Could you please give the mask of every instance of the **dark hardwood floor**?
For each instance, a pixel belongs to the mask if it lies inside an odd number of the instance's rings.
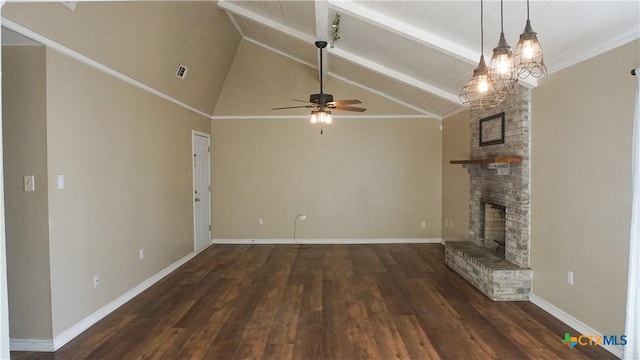
[[[95,325],[55,353],[12,352],[12,359],[384,359],[607,359],[615,357],[601,347],[583,346],[571,350],[560,342],[566,332],[577,335],[575,331],[529,302],[492,302],[445,265],[443,247],[438,244],[395,245],[315,245],[305,249],[297,249],[284,245],[224,245],[212,246],[176,271]]]

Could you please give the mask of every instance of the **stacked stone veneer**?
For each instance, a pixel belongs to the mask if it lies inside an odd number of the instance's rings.
[[[528,300],[531,287],[532,272],[529,268],[530,192],[530,90],[520,87],[517,93],[507,98],[500,107],[489,110],[471,112],[471,160],[499,157],[522,157],[522,164],[509,164],[508,174],[504,175],[488,164],[464,164],[470,176],[470,201],[469,236],[470,242],[458,243],[446,242],[445,247],[447,264],[494,300]],[[495,249],[495,242],[491,239],[485,241],[484,236],[485,219],[484,215],[486,202],[505,207],[505,254],[504,261],[487,249]],[[479,146],[479,120],[505,111],[505,133],[504,144],[485,146]]]

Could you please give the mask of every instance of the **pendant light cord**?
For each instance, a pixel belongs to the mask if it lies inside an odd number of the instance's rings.
[[[501,9],[501,33],[504,33],[503,26],[503,0],[501,0],[500,4],[501,8],[500,11]]]
[[[527,20],[529,20],[529,0],[527,0]]]
[[[480,1],[481,3],[481,55],[483,55],[483,51],[484,47],[483,42],[483,2],[482,0]]]

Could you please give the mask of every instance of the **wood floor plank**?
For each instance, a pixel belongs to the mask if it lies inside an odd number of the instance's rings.
[[[11,352],[12,359],[24,360],[85,359],[259,359],[268,360],[445,359],[615,359],[613,355],[600,347],[584,346],[571,350],[560,342],[565,332],[579,334],[530,302],[497,303],[490,300],[445,265],[443,247],[439,244],[391,244],[387,245],[315,245],[297,249],[286,245],[217,245],[211,247],[99,322],[55,353]]]

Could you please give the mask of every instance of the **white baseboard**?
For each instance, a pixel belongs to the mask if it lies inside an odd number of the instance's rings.
[[[559,308],[543,299],[531,293],[530,297],[530,301],[550,314],[582,334],[587,334],[592,335],[601,336],[604,335],[575,318]],[[623,346],[617,345],[603,345],[602,347],[617,357],[622,358],[624,350]],[[559,339],[565,334],[558,334]]]
[[[271,244],[297,244],[329,245],[342,244],[346,245],[351,244],[395,244],[418,243],[436,243],[440,244],[444,241],[439,238],[365,238],[361,239],[298,239],[295,241],[292,239],[213,239],[213,244],[258,244],[262,245]]]
[[[194,257],[199,253],[194,251],[168,266],[130,290],[80,321],[51,340],[21,339],[10,339],[10,351],[17,351],[52,352],[60,348],[102,319],[150,287],[188,261]]]
[[[21,339],[10,339],[10,351],[22,351],[45,352],[51,352],[55,351],[54,349],[53,340]]]

